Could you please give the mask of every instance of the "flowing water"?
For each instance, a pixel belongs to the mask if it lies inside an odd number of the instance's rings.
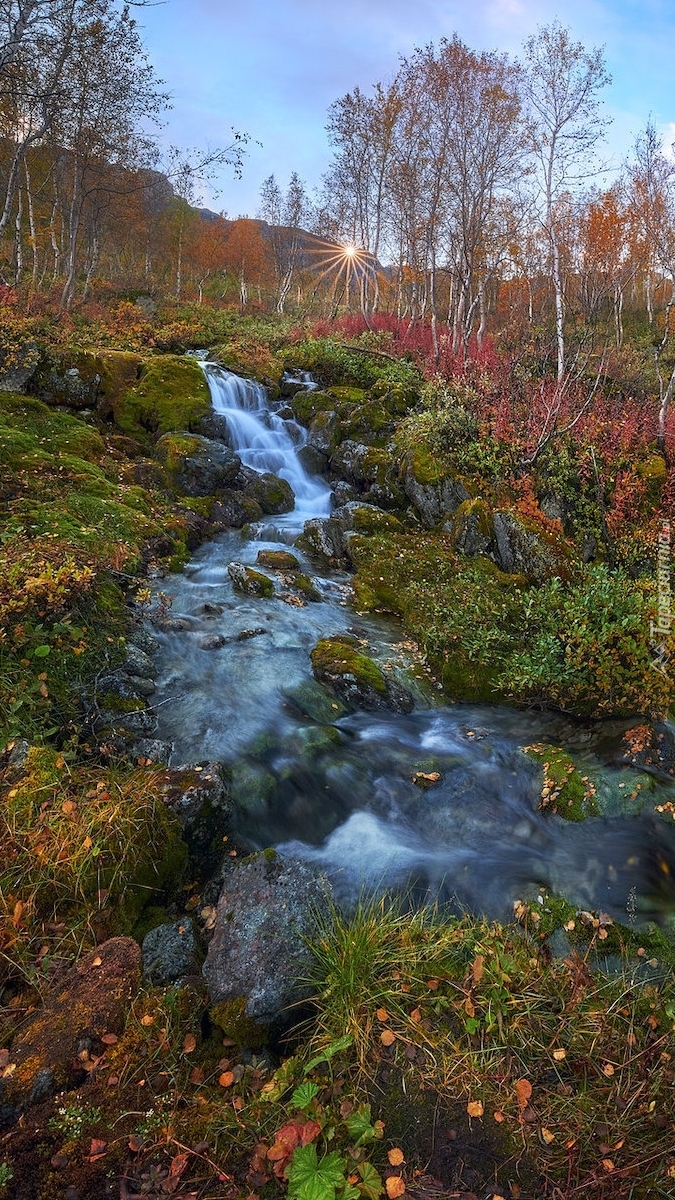
[[[173,763],[215,759],[230,766],[239,836],[254,849],[271,845],[319,864],[330,874],[338,897],[350,900],[362,889],[398,888],[419,897],[454,901],[474,911],[505,917],[516,897],[533,897],[543,888],[563,895],[582,908],[603,909],[624,922],[643,912],[659,915],[672,906],[664,864],[675,859],[672,832],[652,816],[629,817],[626,797],[639,777],[632,769],[607,766],[597,757],[597,735],[553,715],[535,715],[506,708],[441,705],[395,623],[358,615],[349,606],[349,577],[338,572],[320,573],[295,549],[322,598],[300,607],[275,573],[276,596],[270,600],[235,594],[226,566],[233,561],[255,565],[259,550],[287,548],[309,517],[328,513],[331,493],[324,480],[306,474],[297,456],[306,436],[283,403],[271,404],[263,387],[205,363],[215,411],[226,417],[231,443],[246,466],[283,475],[295,490],[294,512],[270,519],[251,538],[231,531],[200,547],[182,574],[162,582],[172,601],[169,619],[159,624],[158,735],[174,744]],[[391,667],[417,699],[411,715],[346,714],[313,682],[309,655],[318,638],[347,630],[356,635],[378,661]],[[606,818],[574,824],[538,810],[542,771],[524,752],[524,746],[541,742],[567,746],[596,781]],[[672,783],[641,776],[652,805],[672,796]],[[433,786],[421,789],[419,773],[439,775]]]

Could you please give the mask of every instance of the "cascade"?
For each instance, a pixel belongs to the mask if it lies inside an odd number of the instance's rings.
[[[293,419],[281,416],[270,402],[266,388],[255,381],[243,378],[212,363],[201,361],[210,390],[214,411],[226,419],[232,447],[239,455],[244,465],[258,471],[270,472],[283,478],[292,486],[296,499],[293,522],[301,527],[305,519],[329,512],[331,491],[322,479],[308,475],[297,453],[307,442],[306,430]],[[298,379],[305,389],[309,381]]]
[[[182,573],[161,583],[173,601],[170,619],[158,622],[158,737],[174,744],[172,764],[218,759],[230,769],[237,833],[253,850],[275,844],[288,853],[314,861],[330,874],[339,897],[354,898],[361,888],[398,887],[431,898],[452,898],[475,911],[508,917],[514,898],[532,896],[543,886],[584,908],[601,909],[624,921],[636,895],[650,913],[669,908],[661,862],[675,857],[671,833],[649,816],[633,818],[626,800],[632,778],[669,800],[673,783],[609,764],[593,747],[603,739],[554,714],[532,714],[501,707],[434,704],[432,693],[418,693],[416,710],[409,715],[355,713],[334,717],[330,700],[313,681],[309,654],[319,638],[349,630],[378,661],[397,660],[407,669],[399,627],[373,615],[355,615],[348,605],[349,576],[315,567],[296,546],[293,551],[320,596],[309,604],[290,600],[282,574],[266,569],[276,588],[271,599],[235,593],[227,567],[232,560],[266,571],[258,560],[259,551],[285,549],[307,518],[329,512],[331,492],[324,480],[309,476],[297,458],[307,434],[258,384],[203,361],[215,411],[225,417],[232,443],[245,466],[282,475],[296,492],[296,510],[246,537],[233,530],[200,547]],[[539,810],[541,774],[522,749],[535,742],[567,746],[584,774],[592,775],[610,818],[574,824]],[[422,791],[414,779],[420,771],[439,777],[433,787]]]

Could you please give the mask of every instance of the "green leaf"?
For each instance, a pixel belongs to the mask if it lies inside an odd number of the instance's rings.
[[[288,1171],[289,1197],[299,1200],[334,1200],[336,1189],[345,1184],[344,1157],[335,1151],[325,1155],[319,1162],[315,1145],[311,1142],[308,1146],[298,1148],[294,1151]]]
[[[304,1068],[304,1074],[306,1075],[317,1066],[324,1062],[328,1062],[333,1056],[342,1051],[347,1049],[353,1045],[353,1039],[350,1035],[346,1035],[331,1043],[312,1059]]]
[[[378,1200],[384,1191],[384,1186],[380,1175],[370,1163],[366,1161],[358,1165],[358,1171],[362,1180],[360,1187],[360,1192],[368,1200]]]
[[[43,644],[36,647],[33,652],[33,657],[40,658],[44,658],[48,656],[51,652],[51,646]]]
[[[369,1103],[361,1106],[353,1113],[345,1119],[344,1123],[356,1147],[377,1139],[382,1134],[371,1124],[371,1111]]]
[[[315,1083],[305,1081],[295,1089],[291,1098],[291,1106],[301,1109],[307,1108],[318,1094],[320,1089]]]

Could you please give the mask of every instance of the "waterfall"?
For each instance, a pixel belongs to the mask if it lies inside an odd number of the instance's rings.
[[[308,518],[327,514],[330,508],[331,490],[323,480],[307,473],[297,454],[307,444],[306,430],[293,419],[284,417],[271,405],[266,388],[255,381],[243,378],[217,365],[207,362],[201,362],[209,386],[214,411],[226,419],[232,446],[245,466],[260,472],[270,472],[283,478],[290,484],[295,495],[294,521],[302,523]]]

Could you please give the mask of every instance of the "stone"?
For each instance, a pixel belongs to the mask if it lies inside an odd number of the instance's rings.
[[[235,589],[247,595],[269,598],[274,594],[274,584],[267,576],[242,563],[230,562],[227,569]]]
[[[305,982],[312,962],[307,942],[316,930],[316,913],[325,907],[330,895],[328,882],[305,863],[264,852],[237,864],[227,873],[217,907],[216,922],[203,970],[218,1021],[218,1007],[231,1002],[244,1001],[246,1016],[261,1026],[288,1020],[290,1008],[309,995],[310,990]]]
[[[329,465],[328,457],[311,445],[306,445],[297,452],[298,461],[304,469],[310,476],[323,475],[327,473]]]
[[[218,528],[241,528],[246,524],[258,522],[263,519],[263,511],[258,501],[235,490],[230,490],[222,492],[217,502],[212,505],[209,518],[212,525]]]
[[[131,1002],[139,990],[141,979],[141,949],[132,938],[118,937],[108,940],[87,954],[53,989],[46,1003],[31,1016],[11,1044],[8,1066],[15,1067],[9,1074],[6,1068],[0,1076],[0,1127],[10,1125],[31,1105],[59,1090],[69,1090],[84,1083],[88,1076],[79,1057],[83,1046],[88,1046],[87,1059],[103,1054],[105,1047],[100,1040],[104,1033],[122,1034]]]
[[[156,985],[164,985],[177,982],[189,976],[197,974],[199,970],[198,949],[193,922],[188,916],[175,922],[162,924],[150,931],[143,940],[142,949],[143,977],[149,982]]]
[[[493,525],[497,547],[496,561],[498,566],[508,574],[521,573],[534,583],[541,584],[555,572],[556,564],[553,556],[543,541],[534,533],[529,531],[512,512],[496,511],[493,517]]]
[[[141,738],[132,745],[130,753],[135,760],[146,759],[158,765],[164,766],[168,765],[173,749],[173,744],[159,739]]]
[[[427,527],[432,528],[449,514],[454,514],[463,502],[470,498],[468,492],[460,480],[448,477],[432,482],[422,482],[411,472],[406,472],[403,483],[405,493],[419,513]]]
[[[331,517],[311,518],[305,522],[302,535],[298,538],[296,544],[310,555],[318,558],[322,561],[337,566],[346,564],[344,533],[339,521]]]
[[[311,652],[311,661],[315,678],[332,692],[351,710],[409,712],[413,709],[413,698],[391,675],[385,674],[375,661],[361,651],[359,641],[346,635],[336,635],[320,640]]]
[[[233,811],[232,799],[221,765],[215,761],[177,766],[166,770],[159,788],[163,802],[178,818],[189,848],[193,850],[198,847],[208,848],[214,839],[221,838],[227,827]]]
[[[251,472],[245,490],[246,496],[256,501],[264,513],[274,515],[292,511],[295,505],[295,496],[291,485],[284,479],[269,472]]]
[[[241,468],[241,461],[236,453],[221,442],[186,432],[164,434],[155,446],[155,457],[164,467],[169,481],[173,488],[184,495],[195,497],[212,495],[220,489],[228,487],[236,478]]]
[[[211,412],[199,420],[195,426],[195,432],[200,435],[208,439],[221,442],[232,449],[231,435],[226,417],[221,413]]]
[[[156,670],[148,652],[134,641],[127,645],[124,666],[125,670],[131,675],[140,676],[146,678],[151,678],[155,675]]]

